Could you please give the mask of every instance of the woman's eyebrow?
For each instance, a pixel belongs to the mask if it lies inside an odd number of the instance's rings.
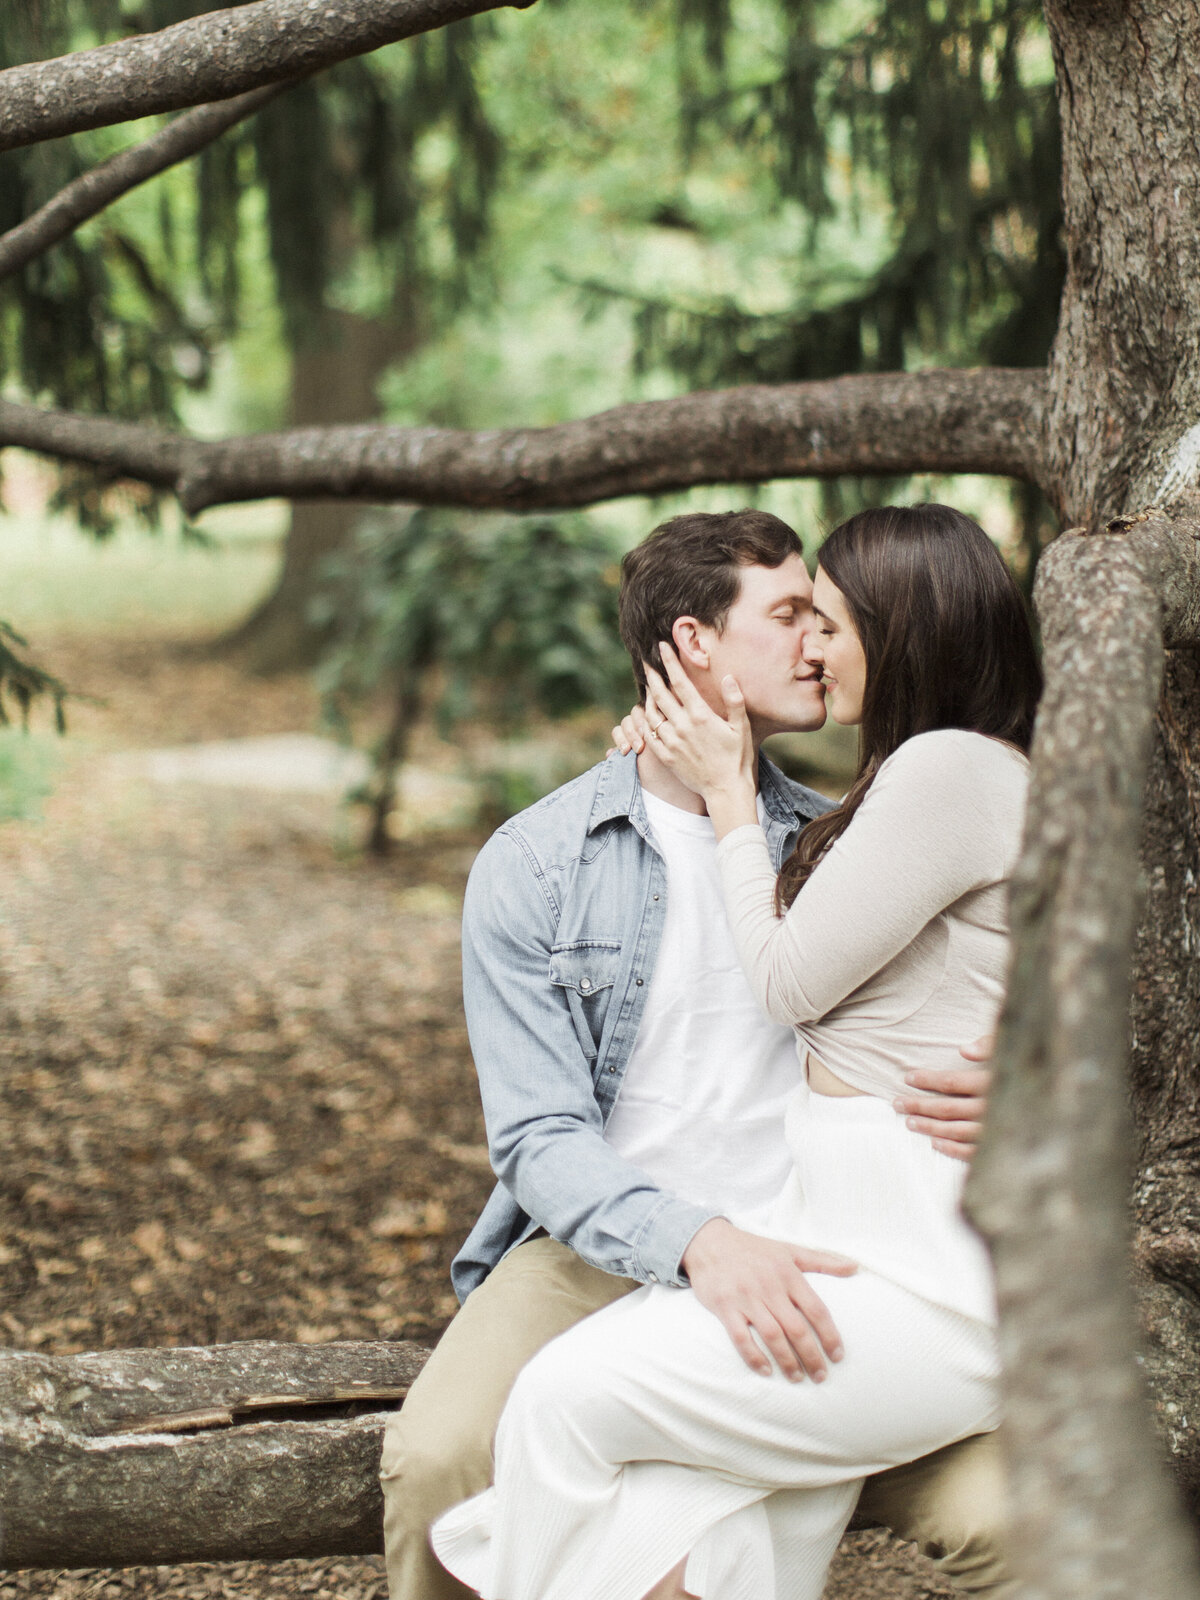
[[[816,616],[822,620],[833,624],[833,620],[816,605],[813,603],[811,608]]]

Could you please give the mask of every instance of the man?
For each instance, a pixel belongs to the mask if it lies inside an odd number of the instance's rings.
[[[504,825],[481,852],[468,884],[463,923],[464,999],[498,1185],[452,1269],[462,1308],[385,1434],[382,1471],[391,1600],[462,1600],[467,1592],[440,1567],[427,1546],[427,1528],[441,1511],[487,1486],[494,1430],[517,1371],[550,1338],[643,1282],[689,1286],[723,1324],[748,1365],[761,1366],[760,1340],[786,1374],[819,1379],[839,1353],[837,1332],[807,1274],[848,1270],[838,1259],[760,1236],[752,1228],[789,1168],[781,1110],[798,1072],[793,1035],[760,1015],[736,960],[716,878],[714,835],[701,802],[653,757],[653,740],[640,755],[609,759]],[[666,637],[698,690],[719,710],[723,675],[739,680],[757,745],[772,732],[816,729],[825,721],[824,691],[802,654],[813,621],[810,584],[796,534],[773,515],[750,511],[675,517],[624,559],[620,624],[638,676]],[[994,1535],[1002,1498],[994,1442],[974,1439],[868,1481],[859,1512],[928,1548],[961,1587],[999,1598],[1007,1586]],[[984,1076],[965,1071],[940,1087],[965,1098],[919,1097],[899,1108],[945,1149],[967,1155],[976,1135]],[[760,815],[777,867],[791,851],[800,828],[830,804],[759,758]]]

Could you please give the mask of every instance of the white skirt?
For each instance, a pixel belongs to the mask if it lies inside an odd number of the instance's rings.
[[[521,1373],[496,1434],[496,1486],[444,1515],[431,1531],[434,1549],[450,1571],[489,1600],[638,1600],[686,1555],[686,1588],[707,1600],[819,1600],[827,1566],[866,1477],[998,1424],[997,1362],[983,1249],[956,1212],[964,1169],[936,1151],[881,1100],[813,1095],[803,1088],[789,1112],[788,1135],[798,1167],[762,1231],[850,1255],[863,1264],[852,1278],[812,1277],[843,1339],[845,1355],[822,1384],[757,1375],[744,1365],[721,1324],[687,1290],[644,1288],[585,1320],[541,1351]]]

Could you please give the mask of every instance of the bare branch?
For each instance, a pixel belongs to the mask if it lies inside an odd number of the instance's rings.
[[[1041,422],[1046,376],[1038,370],[983,369],[852,376],[826,381],[703,392],[675,399],[626,405],[586,418],[546,428],[477,431],[361,425],[299,430],[203,443],[149,428],[0,402],[0,446],[17,445],[173,489],[190,515],[212,505],[271,497],[385,500],[515,511],[577,507],[627,495],[654,494],[700,485],[815,477],[898,475],[913,472],[990,473],[1037,481],[1041,470]]]
[[[10,277],[130,190],[172,166],[191,157],[291,85],[286,82],[266,86],[229,100],[192,109],[145,141],[118,154],[66,185],[53,199],[0,238],[0,280]]]
[[[60,459],[88,463],[116,478],[123,477],[170,490],[179,482],[193,453],[206,448],[165,430],[142,424],[94,418],[0,401],[0,448],[11,446],[21,447]]]
[[[1021,1532],[1013,1552],[1037,1596],[1152,1593],[1167,1600],[1195,1600],[1191,1546],[1150,1425],[1135,1352],[1136,1324],[1128,1257],[1128,1200],[1131,1158],[1126,1069],[1131,951],[1138,904],[1138,851],[1142,797],[1163,663],[1159,618],[1172,643],[1196,642],[1196,527],[1156,516],[1112,525],[1133,531],[1060,538],[1041,559],[1036,596],[1045,644],[1047,683],[1035,740],[1026,842],[1012,897],[1015,956],[985,1143],[974,1165],[969,1188],[971,1214],[993,1247],[1000,1305],[1013,1523]],[[1087,1373],[1087,1405],[1080,1405],[1079,1374]]]
[[[501,6],[527,7],[534,0],[252,0],[248,4],[206,13],[162,30],[44,62],[22,65],[0,72],[0,151],[149,115],[226,99],[264,85],[299,77],[389,44]]]

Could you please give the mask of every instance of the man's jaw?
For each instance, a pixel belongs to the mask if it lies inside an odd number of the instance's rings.
[[[756,748],[767,738],[776,733],[797,733],[814,732],[823,727],[827,719],[827,710],[824,687],[818,675],[810,674],[794,678],[795,684],[809,688],[803,700],[785,714],[757,715],[748,707]]]

